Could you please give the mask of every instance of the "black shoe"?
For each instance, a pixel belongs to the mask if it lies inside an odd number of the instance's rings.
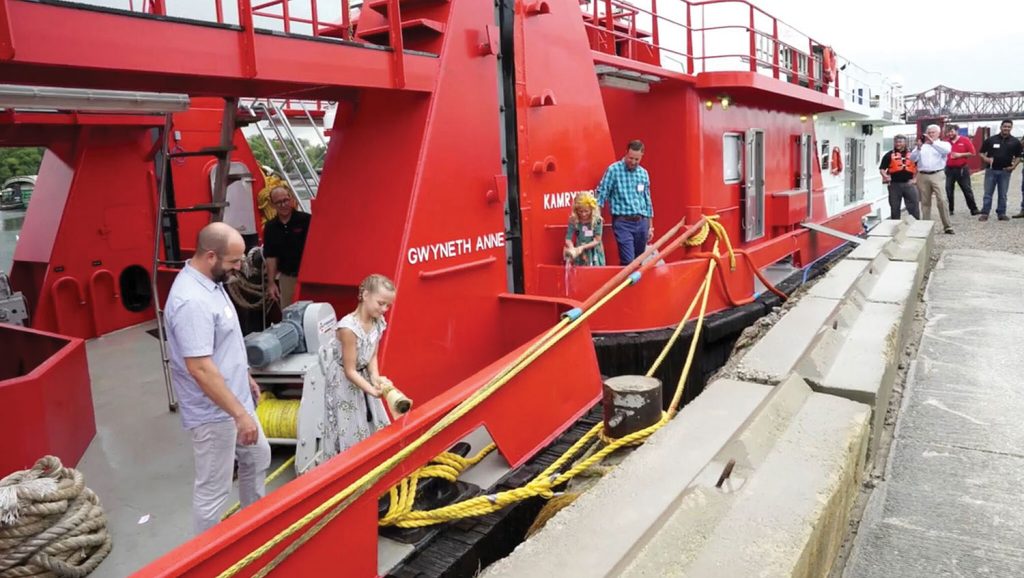
[[[981,214],[978,221],[985,222],[989,220],[989,215],[987,214]]]
[[[999,215],[998,218],[1001,221],[1009,221],[1010,219],[1010,217],[1006,215]]]
[[[1013,218],[1017,219],[1024,218],[1024,210],[1021,211],[1021,212],[1015,215],[1013,215]]]
[[[971,216],[976,216],[981,214],[981,211],[976,209],[972,210],[971,211]]]
[[[949,216],[951,217],[955,215],[956,214],[952,211],[949,211]]]
[[[947,234],[951,235],[955,234],[955,233],[952,227],[945,229],[944,233]]]

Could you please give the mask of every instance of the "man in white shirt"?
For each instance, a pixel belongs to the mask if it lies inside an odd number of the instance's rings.
[[[945,195],[945,185],[944,172],[947,158],[952,149],[951,144],[940,139],[940,126],[932,124],[928,126],[914,151],[911,152],[911,158],[917,165],[918,170],[917,185],[920,195],[923,220],[931,220],[931,209],[933,197],[937,206],[942,225],[946,234],[953,234],[954,231],[949,218]]]

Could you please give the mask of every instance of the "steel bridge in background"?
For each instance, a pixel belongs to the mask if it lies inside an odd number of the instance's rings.
[[[1004,119],[1024,119],[1024,91],[996,92],[963,91],[940,85],[926,91],[905,96],[906,122],[915,123],[920,119],[944,117],[949,121],[958,122],[985,121],[998,121]]]

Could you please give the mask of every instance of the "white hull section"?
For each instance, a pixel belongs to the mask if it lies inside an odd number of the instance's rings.
[[[871,214],[888,219],[888,194],[877,168],[884,152],[882,127],[869,122],[845,120],[826,114],[819,115],[815,123],[816,150],[820,164],[827,214],[831,216],[868,203],[871,207]],[[833,161],[838,156],[842,166],[836,166]]]

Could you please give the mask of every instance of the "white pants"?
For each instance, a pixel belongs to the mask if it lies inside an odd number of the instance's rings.
[[[236,445],[237,430],[234,419],[200,425],[191,430],[194,453],[195,478],[193,497],[193,527],[196,535],[216,525],[225,510],[232,486],[234,459],[238,460],[239,497],[243,508],[263,497],[265,493],[265,476],[271,460],[270,446],[258,422],[259,436],[256,444],[250,446]]]

